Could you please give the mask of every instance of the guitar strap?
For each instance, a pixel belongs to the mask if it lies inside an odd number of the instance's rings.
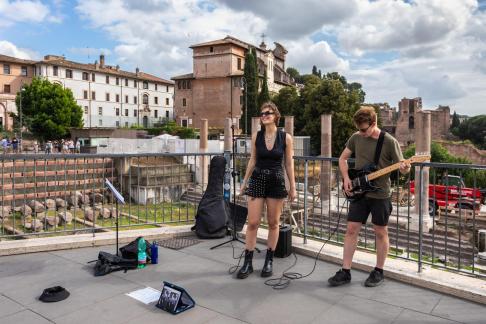
[[[374,161],[375,167],[378,168],[378,164],[384,142],[385,132],[384,130],[381,130],[378,140],[377,145],[375,150]]]

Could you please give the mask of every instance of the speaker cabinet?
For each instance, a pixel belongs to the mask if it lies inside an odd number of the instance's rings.
[[[291,225],[281,225],[279,229],[279,236],[278,241],[274,255],[275,257],[284,258],[289,256],[292,252],[292,229]]]

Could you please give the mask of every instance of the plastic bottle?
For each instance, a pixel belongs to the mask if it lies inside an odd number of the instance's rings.
[[[153,264],[157,264],[158,262],[158,246],[156,242],[154,241],[151,245],[151,263]]]
[[[145,268],[146,264],[147,257],[146,250],[146,243],[144,238],[140,238],[138,241],[138,268]]]

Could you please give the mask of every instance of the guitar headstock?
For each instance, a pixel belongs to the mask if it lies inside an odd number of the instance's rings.
[[[418,163],[423,162],[430,161],[431,157],[429,154],[418,154],[413,156],[409,159],[410,163]]]

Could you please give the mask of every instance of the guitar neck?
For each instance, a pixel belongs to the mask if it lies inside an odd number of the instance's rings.
[[[369,174],[368,175],[367,177],[370,181],[375,179],[392,172],[400,168],[400,166],[401,162],[399,162]]]

